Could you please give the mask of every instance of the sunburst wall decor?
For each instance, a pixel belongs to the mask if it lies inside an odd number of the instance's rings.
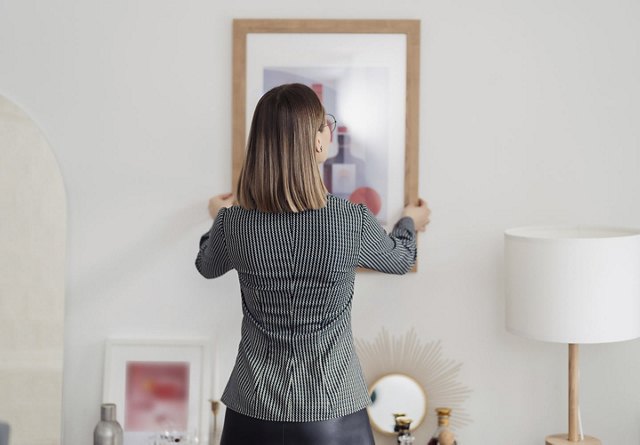
[[[459,373],[463,364],[447,358],[443,354],[441,341],[433,341],[423,344],[413,328],[401,336],[391,336],[384,327],[372,342],[356,338],[355,343],[368,387],[383,377],[390,374],[404,374],[412,378],[424,389],[427,399],[428,411],[424,420],[413,433],[416,437],[416,443],[426,443],[429,435],[437,428],[437,418],[434,411],[435,407],[448,407],[452,409],[450,426],[455,433],[472,422],[464,406],[464,402],[470,397],[471,389],[459,382]],[[395,439],[374,431],[377,444],[395,443]]]

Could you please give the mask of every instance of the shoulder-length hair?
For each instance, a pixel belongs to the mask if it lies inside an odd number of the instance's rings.
[[[247,209],[255,209],[265,212],[297,212],[312,209],[325,207],[327,191],[323,183],[315,155],[317,132],[322,130],[326,124],[325,111],[315,92],[307,86],[295,83],[278,86],[267,92],[259,101],[254,112],[248,139],[246,153],[237,186],[237,201],[240,206]]]

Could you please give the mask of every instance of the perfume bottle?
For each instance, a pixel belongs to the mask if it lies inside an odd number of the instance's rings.
[[[410,431],[410,426],[413,419],[403,416],[396,416],[396,423],[394,429],[397,433],[397,445],[409,445],[413,444],[415,438]]]
[[[449,429],[449,419],[451,412],[451,408],[436,408],[436,412],[438,417],[438,426],[427,445],[458,445],[454,435]]]
[[[394,432],[398,433],[399,429],[399,423],[397,419],[400,417],[405,417],[406,415],[406,413],[402,412],[394,412],[396,413],[392,413],[392,414],[394,418]]]
[[[338,150],[337,154],[324,162],[323,171],[324,184],[329,192],[347,200],[354,190],[365,185],[365,161],[352,153],[351,148],[351,136],[346,126],[339,126],[337,130]]]
[[[94,445],[123,445],[123,429],[116,419],[116,404],[106,403],[101,405],[101,419],[94,429]]]

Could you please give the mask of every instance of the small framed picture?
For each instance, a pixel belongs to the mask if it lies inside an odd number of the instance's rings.
[[[211,351],[208,341],[203,339],[185,340],[141,340],[109,339],[106,343],[103,403],[116,403],[117,411],[117,419],[124,431],[124,445],[146,445],[161,434],[170,433],[173,437],[198,438],[199,443],[206,443],[208,428],[208,404],[206,394],[210,393],[211,385],[209,356]]]

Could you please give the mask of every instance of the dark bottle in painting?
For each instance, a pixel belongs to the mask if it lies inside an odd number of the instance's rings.
[[[345,199],[349,199],[354,190],[364,185],[365,181],[365,161],[352,153],[351,146],[351,136],[346,126],[339,126],[337,130],[338,150],[336,155],[326,160],[323,167],[323,177],[325,185],[330,193]]]

